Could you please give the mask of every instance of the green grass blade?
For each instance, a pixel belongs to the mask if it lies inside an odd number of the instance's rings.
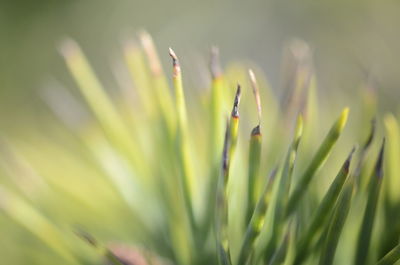
[[[283,239],[283,240],[281,244],[273,256],[269,264],[270,265],[276,265],[283,264],[284,262],[288,251],[289,245],[291,238],[291,233],[290,228],[291,230],[291,225],[288,225],[288,230],[286,234]]]
[[[206,205],[211,206],[215,204],[215,198],[219,172],[220,168],[220,155],[223,139],[223,127],[222,104],[223,76],[219,61],[219,48],[213,47],[211,51],[211,58],[210,69],[212,79],[211,92],[209,103],[210,110],[209,114],[210,120],[209,141],[210,154],[209,159],[210,169],[207,192],[208,194],[206,198]],[[212,215],[214,208],[212,207],[207,207],[202,225],[202,232],[204,239],[207,235],[206,231],[212,223]]]
[[[167,129],[169,134],[172,135],[175,129],[175,124],[174,105],[170,89],[167,78],[162,68],[158,53],[154,43],[149,33],[143,31],[139,34],[139,38],[141,42],[143,49],[147,56],[150,72],[151,74],[152,88],[154,88],[157,101],[157,105],[162,116],[166,124]]]
[[[390,265],[395,264],[399,259],[400,261],[400,244],[399,244],[395,247],[389,252],[381,259],[375,264],[377,265]]]
[[[216,208],[216,230],[217,248],[219,264],[226,265],[232,265],[230,254],[229,240],[228,233],[228,213],[227,190],[227,184],[229,179],[229,175],[230,159],[229,161],[230,132],[229,123],[227,123],[225,135],[223,152],[222,157],[222,170],[221,174],[219,178],[217,190]]]
[[[348,115],[349,109],[345,108],[342,112],[340,116],[331,128],[326,137],[319,148],[317,152],[312,159],[309,165],[301,176],[298,182],[289,199],[286,212],[286,217],[288,217],[294,212],[298,205],[302,197],[303,197],[312,178],[315,174],[317,170],[321,167],[323,163],[327,158],[332,148],[336,142],[340,135],[346,123]]]
[[[135,90],[136,90],[140,99],[140,103],[145,111],[151,115],[154,114],[154,109],[155,105],[151,103],[154,97],[153,91],[148,89],[150,87],[150,83],[148,70],[145,64],[143,53],[139,45],[134,42],[135,41],[130,40],[124,44],[123,55],[130,74],[135,86]]]
[[[261,155],[262,135],[260,131],[260,127],[258,124],[252,131],[250,140],[249,157],[248,164],[249,162],[248,175],[247,200],[246,215],[245,224],[247,225],[251,218],[257,202],[259,195],[258,189],[259,185],[260,164],[261,160]]]
[[[283,227],[284,215],[284,210],[286,206],[292,180],[292,176],[296,160],[297,154],[297,150],[302,136],[303,130],[303,120],[302,115],[299,115],[297,119],[296,126],[292,142],[286,154],[285,160],[279,182],[278,189],[276,196],[275,210],[273,222],[272,235],[266,247],[264,258],[267,261],[272,257],[273,253],[277,246],[279,237],[282,232]]]
[[[261,191],[259,190],[260,184],[260,171],[261,153],[262,145],[261,122],[261,117],[262,113],[260,96],[258,84],[254,72],[250,69],[248,70],[251,85],[256,104],[257,109],[258,121],[258,125],[253,129],[251,133],[249,153],[249,158],[248,165],[249,163],[248,174],[248,190],[247,211],[245,223],[248,224],[251,218]]]
[[[275,177],[277,170],[275,169],[271,173],[262,193],[259,199],[255,209],[252,215],[250,222],[247,227],[243,242],[241,248],[238,259],[237,265],[246,264],[253,250],[255,240],[256,240],[260,233],[265,223],[265,216],[270,203],[273,185]]]
[[[375,218],[382,181],[383,175],[383,158],[384,154],[385,140],[383,140],[382,146],[376,163],[369,182],[368,199],[366,207],[363,218],[363,220],[359,234],[355,260],[355,265],[363,265],[367,262],[370,244]]]
[[[398,244],[400,229],[400,223],[398,222],[400,215],[400,196],[398,190],[400,183],[400,167],[399,163],[400,151],[400,127],[397,119],[391,114],[386,114],[384,117],[384,125],[387,145],[385,157],[385,178],[382,189],[383,197],[384,227],[390,227],[391,229],[386,229],[380,233],[380,246],[379,257],[383,257],[388,251]]]
[[[351,161],[355,148],[353,148],[350,153],[348,157],[339,171],[334,181],[330,186],[328,190],[318,207],[306,231],[300,239],[298,243],[297,242],[298,248],[295,259],[294,264],[300,264],[308,256],[309,252],[309,247],[315,237],[324,225],[332,210],[338,198],[344,184],[349,174],[349,170]]]
[[[178,117],[177,134],[177,140],[179,160],[179,165],[182,176],[181,177],[183,194],[188,215],[190,224],[193,231],[196,231],[197,227],[194,215],[192,201],[192,188],[193,176],[191,163],[190,158],[188,138],[186,105],[185,100],[182,82],[182,78],[181,69],[178,59],[174,51],[169,47],[169,54],[172,59],[173,69],[173,80],[175,89],[176,107],[176,113]]]
[[[356,184],[357,189],[361,189],[361,172],[367,156],[368,152],[375,137],[376,131],[376,120],[372,118],[371,123],[370,131],[369,133],[361,148],[361,149],[357,165],[354,173]]]
[[[0,187],[0,210],[2,211],[33,234],[48,246],[52,250],[60,256],[64,260],[68,262],[67,264],[80,264],[67,242],[65,237],[60,230],[33,207],[15,194]]]
[[[341,233],[349,212],[351,204],[353,191],[354,187],[354,179],[350,178],[346,183],[341,193],[337,203],[335,209],[332,219],[329,225],[328,231],[326,237],[322,250],[319,262],[320,265],[329,265],[333,264],[333,262],[336,250]]]
[[[134,137],[125,122],[117,111],[113,103],[93,71],[85,56],[79,46],[73,40],[66,40],[61,47],[61,52],[70,71],[87,103],[102,127],[110,141],[117,150],[125,156],[127,160],[134,166],[131,169],[140,177],[146,174],[147,169],[140,160],[140,151],[138,151],[139,147]],[[148,183],[149,179],[142,178],[143,183]]]
[[[397,188],[400,183],[399,179],[400,169],[400,164],[398,160],[400,156],[400,128],[398,120],[391,114],[387,114],[384,118],[385,129],[387,137],[387,146],[386,167],[385,186],[386,190],[387,198],[391,203],[400,203],[400,195]]]
[[[287,202],[291,184],[293,172],[297,155],[298,147],[302,136],[303,130],[303,120],[302,115],[299,115],[297,119],[296,126],[293,139],[288,151],[287,152],[283,169],[280,180],[277,196],[277,200],[275,208],[276,208],[275,212],[274,223],[280,223],[283,218],[283,210]]]

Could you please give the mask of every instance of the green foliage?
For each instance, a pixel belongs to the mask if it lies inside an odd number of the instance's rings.
[[[46,93],[46,101],[58,119],[49,119],[40,133],[31,128],[26,131],[22,140],[16,136],[4,137],[1,147],[0,173],[3,177],[0,192],[0,223],[4,225],[2,244],[12,246],[19,254],[7,253],[6,248],[0,250],[7,264],[100,264],[105,261],[109,264],[220,264],[228,265],[263,264],[354,264],[394,264],[399,258],[400,207],[399,184],[399,132],[398,117],[387,113],[382,120],[380,113],[374,113],[376,106],[365,102],[366,93],[376,101],[378,97],[370,88],[352,99],[351,108],[340,105],[342,100],[328,100],[317,96],[317,86],[308,46],[297,43],[287,55],[293,64],[290,73],[283,72],[286,98],[280,104],[261,72],[248,70],[249,65],[236,63],[223,68],[219,65],[217,48],[212,49],[210,87],[196,92],[188,86],[176,53],[170,48],[172,63],[171,87],[150,36],[143,32],[139,34],[140,45],[132,40],[124,45],[123,56],[130,79],[124,81],[127,88],[110,93],[102,84],[78,45],[69,39],[60,49],[77,87],[70,90],[59,88]],[[360,108],[377,117],[370,130],[369,116],[356,119],[349,115],[350,108],[357,112]],[[387,147],[377,152],[377,138],[382,138],[381,122],[384,126]],[[348,152],[353,144],[360,145],[358,149]],[[342,111],[337,120],[333,119],[342,107]]]

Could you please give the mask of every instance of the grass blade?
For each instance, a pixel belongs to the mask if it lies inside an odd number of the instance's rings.
[[[166,126],[169,134],[172,135],[175,126],[174,107],[173,101],[168,83],[167,78],[162,68],[160,60],[154,43],[150,35],[147,32],[143,31],[139,33],[139,38],[143,48],[148,60],[150,71],[152,78],[153,86],[158,105],[160,109],[159,110],[166,123]]]
[[[291,233],[290,228],[291,230],[291,225],[289,224],[287,230],[288,228],[288,230],[285,235],[281,244],[273,256],[269,265],[276,265],[283,264],[284,262],[288,251],[289,245],[291,238]]]
[[[286,212],[286,217],[288,217],[294,212],[297,207],[307,188],[312,178],[315,174],[317,170],[321,167],[323,163],[327,158],[332,148],[336,142],[340,135],[347,121],[349,109],[345,108],[342,112],[340,116],[333,125],[319,148],[317,152],[312,159],[309,165],[301,176],[294,190],[289,199]]]
[[[312,242],[317,234],[321,229],[327,220],[335,204],[345,182],[349,174],[349,170],[351,161],[355,148],[353,148],[350,153],[333,182],[330,186],[327,192],[322,200],[311,221],[309,226],[306,231],[300,239],[298,243],[298,250],[295,259],[294,264],[300,264],[306,258],[309,253],[309,247]]]
[[[395,247],[389,252],[381,259],[378,261],[376,265],[391,265],[396,263],[400,258],[400,244],[399,244]]]
[[[132,40],[125,42],[123,52],[124,58],[132,79],[135,85],[135,88],[138,93],[140,100],[140,104],[143,105],[144,110],[151,115],[154,113],[154,109],[155,105],[151,103],[154,96],[153,91],[149,90],[150,85],[149,74],[145,65],[145,61],[144,59],[143,52],[140,48],[140,46]]]
[[[385,142],[384,138],[381,148],[380,152],[369,182],[368,199],[366,207],[364,214],[363,220],[359,234],[355,260],[355,265],[362,265],[366,263],[368,257],[369,249],[371,238],[375,217],[376,210],[380,193],[383,175],[383,161]]]
[[[133,141],[133,137],[129,132],[129,130],[106,93],[100,82],[97,78],[80,48],[73,40],[66,40],[61,47],[61,52],[72,75],[77,83],[80,90],[97,119],[100,123],[109,138],[120,151],[128,157],[136,168],[143,168],[138,155],[140,153],[134,151],[137,150],[137,144]]]
[[[272,191],[273,186],[277,170],[275,169],[271,173],[262,193],[257,203],[256,207],[249,223],[247,227],[243,242],[241,248],[238,260],[238,265],[246,264],[253,250],[254,243],[261,231],[264,225],[265,221],[265,216],[270,202]]]
[[[239,120],[240,120],[239,107],[241,96],[241,87],[238,83],[234,101],[234,102],[231,114],[230,125],[229,124],[230,132],[230,138],[229,157],[232,161],[233,159],[237,143],[238,136]]]
[[[261,153],[262,145],[261,122],[261,104],[258,85],[254,73],[250,68],[249,75],[253,92],[255,99],[257,109],[258,117],[258,125],[253,129],[251,133],[249,153],[249,160],[248,162],[249,166],[248,170],[247,205],[247,210],[245,222],[246,226],[248,224],[251,218],[256,205],[258,199],[260,195],[260,189],[257,187],[260,187],[260,171]]]
[[[331,220],[323,247],[320,258],[319,265],[329,265],[333,264],[335,254],[339,239],[350,209],[354,187],[354,178],[349,178],[344,187],[337,202],[334,213]]]
[[[222,171],[219,178],[217,191],[216,210],[216,230],[217,248],[219,264],[224,265],[230,265],[232,264],[230,255],[230,251],[228,233],[228,216],[227,193],[227,185],[229,178],[229,174],[230,160],[229,156],[230,142],[230,131],[229,124],[227,123],[225,135],[223,152],[222,157]]]
[[[223,87],[222,76],[222,71],[219,62],[219,51],[217,47],[213,47],[211,50],[211,56],[210,69],[212,80],[210,102],[209,101],[210,111],[210,128],[209,132],[210,146],[210,155],[209,159],[210,167],[209,182],[207,191],[208,195],[206,199],[206,205],[211,206],[215,204],[215,198],[219,172],[220,168],[220,153],[223,133],[222,110],[222,91]],[[214,208],[212,207],[207,207],[207,208],[202,225],[203,235],[204,239],[207,235],[206,231],[212,223],[212,215]]]
[[[66,239],[60,230],[55,226],[33,207],[15,194],[0,187],[0,210],[2,211],[33,234],[48,246],[52,250],[70,264],[80,264],[67,243]]]
[[[193,210],[192,199],[192,187],[193,175],[191,170],[193,168],[190,163],[190,158],[188,138],[187,125],[187,117],[185,99],[183,90],[181,70],[179,62],[177,57],[174,51],[169,47],[169,54],[172,59],[173,69],[173,80],[175,89],[176,105],[176,112],[178,117],[177,134],[177,139],[179,159],[179,163],[181,174],[182,186],[183,194],[191,227],[193,231],[196,231],[196,223]]]
[[[362,185],[361,184],[361,172],[367,156],[368,152],[375,137],[376,131],[376,120],[372,118],[371,123],[370,131],[367,138],[362,146],[357,165],[354,173],[356,184],[357,189],[360,189]]]
[[[296,126],[293,139],[291,144],[286,154],[285,160],[279,182],[278,189],[276,196],[275,210],[273,222],[272,234],[271,238],[266,247],[264,258],[266,262],[272,257],[273,253],[276,248],[278,243],[278,239],[282,233],[284,217],[284,210],[286,206],[287,202],[291,184],[293,171],[297,155],[297,151],[303,131],[303,120],[302,115],[299,115],[297,119]]]
[[[246,211],[247,209],[245,224],[248,224],[251,218],[256,205],[259,194],[257,191],[257,187],[259,187],[260,162],[261,158],[261,145],[262,135],[260,131],[260,126],[258,125],[252,130],[250,139],[249,158],[248,180],[247,195],[247,204]]]

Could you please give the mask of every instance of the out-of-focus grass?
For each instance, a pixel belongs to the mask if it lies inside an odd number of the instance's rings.
[[[380,95],[376,89],[361,89],[349,107],[343,106],[341,98],[330,99],[317,95],[317,81],[312,64],[310,50],[304,42],[297,41],[284,53],[291,63],[283,72],[285,87],[282,100],[276,96],[262,72],[253,65],[239,62],[220,67],[217,50],[212,50],[210,70],[210,88],[196,93],[184,83],[185,68],[178,61],[179,52],[169,51],[173,65],[163,70],[154,44],[148,33],[141,33],[136,40],[124,43],[123,56],[129,77],[120,84],[131,89],[117,89],[112,93],[103,87],[82,48],[72,40],[65,41],[60,50],[76,86],[71,88],[51,87],[43,92],[43,98],[54,115],[40,130],[30,129],[17,135],[4,136],[1,140],[1,177],[0,201],[2,232],[0,252],[6,264],[99,264],[105,260],[113,264],[218,264],[353,264],[373,264],[382,258],[380,265],[398,258],[399,223],[398,218],[400,203],[395,187],[400,185],[398,165],[399,126],[396,114],[382,114],[377,103]],[[386,148],[377,151],[384,135],[387,140]],[[347,154],[356,143],[359,147],[353,156]],[[120,69],[114,73],[121,79],[124,71]],[[377,123],[371,126],[370,121],[375,118]]]

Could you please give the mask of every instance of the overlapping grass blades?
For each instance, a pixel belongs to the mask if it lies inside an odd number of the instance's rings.
[[[82,51],[74,41],[68,39],[61,47],[62,54],[82,99],[62,93],[61,101],[75,103],[82,111],[74,113],[59,107],[56,90],[47,99],[54,112],[76,120],[83,110],[87,118],[77,126],[65,120],[66,124],[50,124],[60,131],[70,130],[75,146],[51,141],[52,137],[32,134],[33,141],[20,141],[11,137],[7,141],[31,167],[37,169],[40,180],[47,188],[62,191],[45,194],[41,202],[29,193],[37,186],[26,188],[28,180],[17,176],[27,174],[18,163],[11,163],[6,158],[0,165],[0,172],[12,180],[1,182],[0,207],[10,225],[19,224],[41,241],[46,249],[57,257],[52,264],[99,264],[102,257],[115,264],[124,264],[124,259],[116,254],[108,241],[122,241],[124,245],[140,245],[143,252],[157,257],[158,264],[221,264],[225,265],[300,264],[340,264],[344,259],[358,264],[392,264],[399,259],[400,196],[395,187],[399,182],[400,137],[398,118],[391,114],[372,113],[371,101],[377,101],[371,91],[361,91],[360,100],[350,107],[357,108],[358,104],[371,111],[363,120],[350,119],[351,130],[344,130],[349,114],[349,108],[345,107],[332,126],[331,117],[336,115],[342,102],[319,104],[315,72],[312,67],[310,49],[304,42],[298,41],[289,49],[292,65],[283,82],[288,91],[268,91],[268,83],[255,66],[238,63],[224,67],[219,62],[217,47],[212,49],[210,67],[210,90],[202,90],[194,96],[182,73],[181,65],[174,51],[170,49],[172,75],[166,75],[154,44],[149,34],[140,32],[138,42],[130,40],[123,45],[123,59],[132,78],[132,105],[120,106],[127,94],[110,94],[100,81]],[[381,123],[385,128],[386,148],[377,153],[375,139],[382,136]],[[73,226],[78,222],[89,231],[73,236]],[[97,256],[90,252],[82,240],[97,248]],[[287,94],[280,107],[275,94]],[[63,158],[69,161],[67,169],[60,171]],[[351,146],[358,143],[360,147],[354,155],[354,149],[348,154]],[[377,116],[371,127],[366,121],[373,115]],[[0,148],[2,157],[10,157],[5,148]],[[372,168],[373,172],[369,178],[364,173]],[[366,131],[369,137],[359,139]],[[51,207],[42,201],[52,202]],[[357,231],[357,239],[351,231]]]

